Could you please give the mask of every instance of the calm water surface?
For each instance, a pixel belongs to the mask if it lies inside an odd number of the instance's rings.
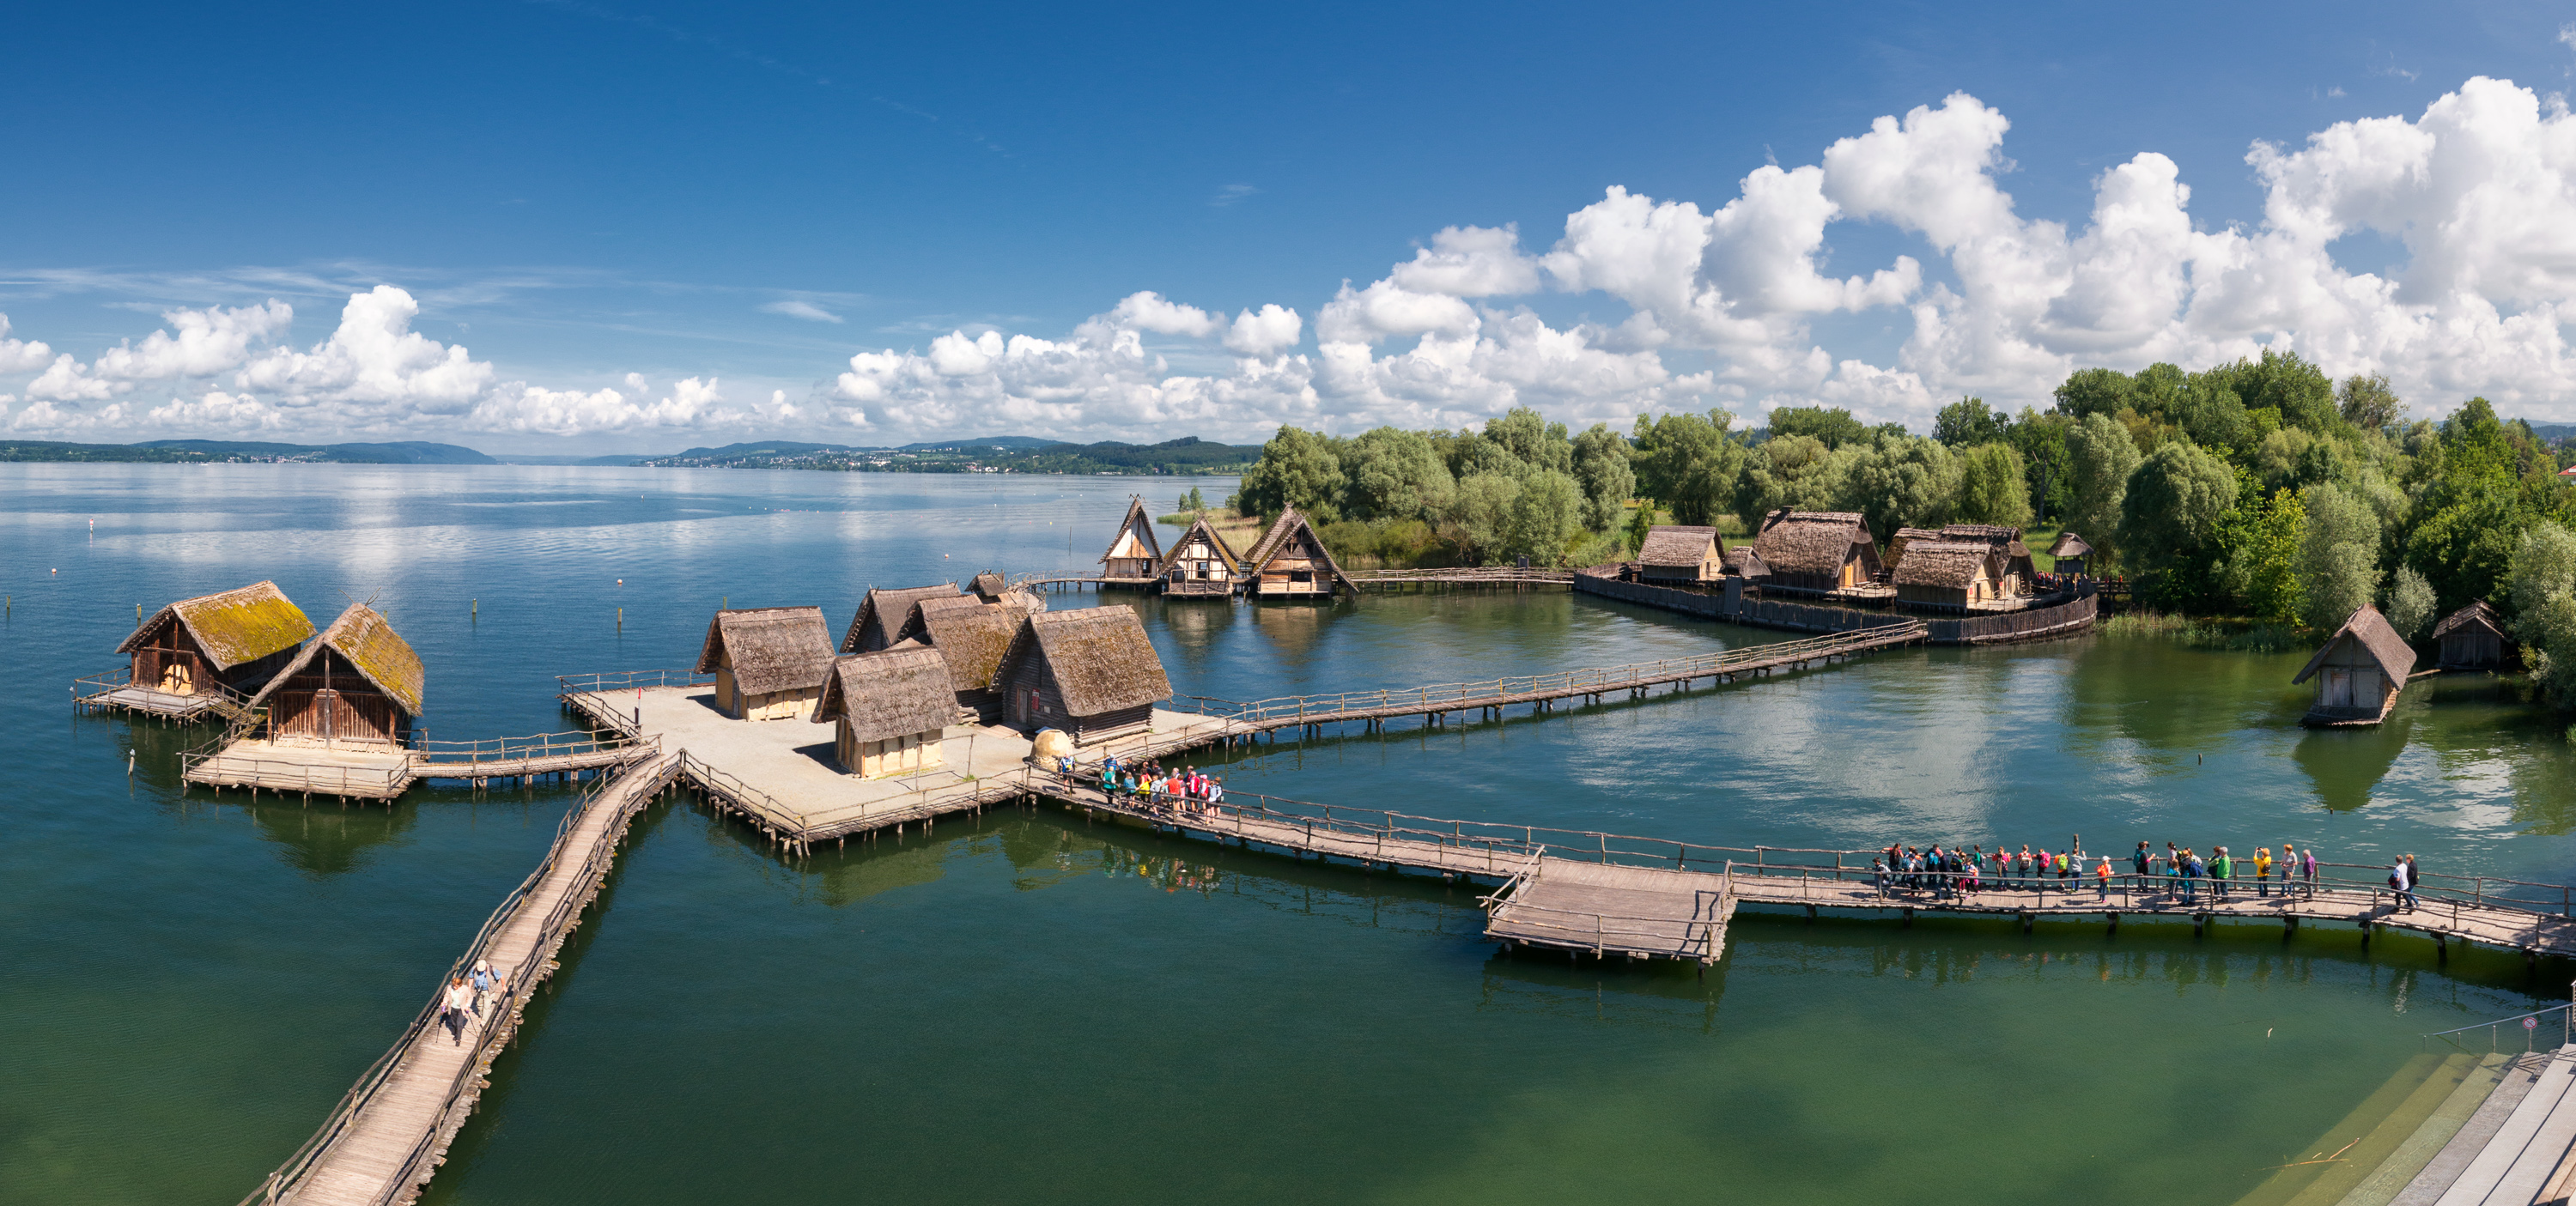
[[[2380,1087],[2429,1032],[2564,998],[2570,968],[2481,952],[2437,968],[2429,943],[2337,930],[2098,928],[1746,918],[1721,971],[1631,970],[1494,954],[1469,888],[1323,868],[1016,810],[786,866],[735,829],[684,806],[652,811],[430,1194],[439,1203],[791,1201],[1617,1201],[1647,1194],[1771,1201],[2232,1201]],[[714,606],[820,603],[842,624],[865,587],[1089,563],[1133,481],[586,469],[0,466],[0,590],[8,593],[0,789],[0,1201],[231,1202],[293,1148],[417,1009],[435,975],[542,852],[567,793],[418,791],[389,811],[179,792],[175,756],[206,733],[69,715],[68,679],[111,666],[137,606],[273,577],[321,624],[352,598],[375,598],[427,661],[433,738],[560,730],[553,674],[686,664]],[[2553,725],[2485,678],[2421,683],[2377,733],[2303,733],[2295,657],[2223,655],[2100,637],[2015,650],[1906,652],[1810,676],[1506,723],[1259,747],[1220,768],[1236,790],[1739,845],[1862,847],[1891,841],[2310,844],[2348,862],[2413,850],[2429,869],[2567,881],[2576,771]],[[1562,594],[1385,597],[1336,608],[1143,603],[1177,690],[1236,698],[1625,663],[1777,638]]]

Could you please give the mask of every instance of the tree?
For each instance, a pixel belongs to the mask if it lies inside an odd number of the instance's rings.
[[[1454,479],[1431,439],[1422,433],[1382,427],[1361,434],[1347,445],[1339,462],[1347,478],[1346,501],[1349,514],[1358,519],[1433,519],[1442,514],[1455,490]]]
[[[2175,561],[2154,585],[2159,596],[2170,602],[2230,603],[2258,620],[2286,623],[2300,615],[2305,593],[2299,567],[2306,517],[2301,497],[2286,489],[2264,496],[2248,476],[2237,473],[2237,502],[2220,521],[2209,548]]]
[[[2554,521],[2542,521],[2519,537],[2505,586],[2514,611],[2513,629],[2524,647],[2525,663],[2549,700],[2561,708],[2576,707],[2576,535]]]
[[[2151,566],[2169,567],[2203,548],[2217,531],[2219,523],[2237,504],[2239,490],[2235,472],[2213,455],[2185,441],[2164,444],[2138,465],[2127,485],[2121,508],[2120,537],[2126,548]]]
[[[1636,420],[1635,488],[1671,511],[1677,524],[1710,525],[1735,496],[1737,480],[1747,459],[1743,447],[1726,437],[1732,414],[1712,409],[1705,418],[1688,413]]]
[[[1834,454],[1813,436],[1776,436],[1753,448],[1745,460],[1733,494],[1735,513],[1749,526],[1757,525],[1763,515],[1776,508],[1827,509],[1838,491]]]
[[[2011,419],[2001,413],[1990,411],[1981,398],[1964,397],[1959,401],[1945,406],[1937,413],[1933,436],[1936,441],[1954,448],[1973,447],[1997,442],[2006,438]]]
[[[1479,473],[1460,480],[1444,525],[1445,533],[1481,564],[1497,559],[1507,540],[1513,505],[1523,487],[1519,478],[1499,473]]]
[[[1939,527],[1953,520],[1960,493],[1961,475],[1959,460],[1946,446],[1927,438],[1907,435],[1881,435],[1872,444],[1838,451],[1828,463],[1843,460],[1835,509],[1860,512],[1873,534],[1883,537],[1904,526]]]
[[[2132,406],[2136,387],[2132,379],[2116,370],[2105,368],[2091,368],[2075,371],[2054,392],[2057,411],[2079,420],[2094,415],[2110,415]]]
[[[1239,507],[1243,513],[1269,517],[1280,515],[1286,506],[1294,506],[1318,523],[1329,523],[1339,517],[1338,502],[1346,482],[1331,438],[1284,424],[1264,448],[1262,455],[1242,477]]]
[[[1958,521],[2019,527],[2029,524],[2031,515],[2023,459],[2012,446],[2002,443],[1986,443],[1960,453],[1960,482],[1956,512]]]
[[[1207,510],[1203,495],[1199,487],[1193,486],[1190,490],[1178,498],[1176,510],[1187,513],[1198,513]]]
[[[1520,406],[1486,422],[1484,439],[1505,451],[1532,471],[1571,472],[1573,451],[1564,424],[1550,424],[1533,408]]]
[[[2266,348],[2257,361],[2239,360],[2231,364],[2214,367],[2201,374],[2235,393],[2246,411],[2268,408],[2278,410],[2282,424],[2319,432],[2329,431],[2338,421],[2334,383],[2317,367],[2293,352],[2276,352]]]
[[[2382,541],[2378,517],[2363,500],[2331,483],[2319,483],[2301,492],[2307,523],[2299,554],[2299,575],[2306,599],[2303,617],[2308,627],[2329,632],[2377,595],[2381,577],[2377,561]]]
[[[2115,561],[2123,538],[2120,531],[2128,480],[2142,460],[2125,427],[2108,413],[2090,412],[2065,433],[2072,482],[2070,504],[2062,519],[2065,526],[2080,533],[2096,550]]]
[[[1585,497],[1584,526],[1591,531],[1611,531],[1618,523],[1628,500],[1636,495],[1637,479],[1632,466],[1632,451],[1628,440],[1601,423],[1576,436],[1572,443],[1572,472]]]
[[[1554,566],[1562,560],[1569,541],[1584,531],[1583,512],[1586,503],[1581,486],[1570,474],[1549,469],[1529,475],[1510,504],[1500,555],[1507,560],[1527,555],[1535,565]]]
[[[2365,377],[2357,374],[2345,379],[2337,388],[2336,396],[2338,413],[2344,421],[2364,431],[2380,431],[2398,424],[2407,410],[2406,405],[2394,392],[2384,373]]]
[[[2071,494],[2072,464],[2067,448],[2067,433],[2074,423],[2072,416],[2057,412],[2041,415],[2025,406],[2019,419],[2008,430],[2008,439],[2024,460],[2028,495],[2040,519],[2064,515],[2064,500]]]
[[[1816,407],[1780,407],[1769,413],[1769,429],[1773,438],[1785,435],[1804,435],[1820,440],[1830,451],[1868,437],[1869,430],[1848,409]]]
[[[2411,642],[2421,637],[2431,623],[2436,608],[2433,590],[2425,578],[2410,567],[2400,566],[2391,577],[2383,613],[2401,637]]]

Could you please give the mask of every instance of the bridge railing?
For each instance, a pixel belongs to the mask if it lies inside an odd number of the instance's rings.
[[[2551,1024],[2560,1027],[2560,1041],[2554,1047],[2576,1042],[2576,1009],[2566,1003],[2537,1011],[2427,1034],[2419,1036],[2427,1050],[2431,1040],[2440,1039],[2464,1051],[2471,1049],[2461,1036],[2485,1030],[2491,1054],[2501,1050],[2499,1029],[2509,1023],[2522,1023],[2515,1028],[2524,1031],[2527,1052],[2532,1050],[2537,1035]],[[2556,1014],[2555,1021],[2547,1020]]]
[[[282,792],[343,795],[396,795],[413,775],[406,766],[356,767],[264,758],[219,750],[197,749],[180,754],[181,780],[217,786],[247,786]]]
[[[95,707],[104,705],[104,697],[125,689],[141,689],[164,695],[157,687],[132,682],[132,666],[127,663],[110,671],[74,679],[73,690],[76,705]],[[248,705],[250,696],[219,681],[211,680],[196,684],[193,694],[181,698],[203,698],[216,710],[230,717]]]
[[[659,734],[641,739],[625,731],[578,730],[574,731],[466,741],[421,741],[412,746],[417,760],[428,763],[431,770],[472,769],[476,764],[613,753],[626,750],[640,756],[659,749]]]
[[[1532,696],[1564,696],[1617,690],[1687,678],[1714,675],[1757,664],[1822,657],[1848,650],[1920,638],[1924,629],[1919,621],[1617,667],[1591,668],[1528,676],[1506,676],[1480,681],[1287,697],[1241,702],[1201,696],[1174,697],[1184,710],[1226,719],[1261,724],[1386,710],[1458,710],[1503,699]]]
[[[1737,874],[1761,880],[1791,879],[1838,884],[1869,884],[1884,877],[1890,901],[1952,899],[1972,881],[1977,892],[2037,890],[2043,899],[2052,892],[2073,900],[2101,900],[2106,889],[2123,910],[2186,911],[2217,899],[2244,900],[2293,895],[2302,900],[2322,900],[2364,908],[2394,907],[2403,903],[2385,880],[2320,874],[2315,880],[2275,877],[2263,881],[2244,874],[2224,879],[2116,872],[2106,881],[2089,869],[2079,876],[2062,878],[2053,873],[2020,873],[1876,872],[1868,868],[1768,861],[1764,865],[1735,867]],[[2450,918],[2454,926],[2483,908],[2526,917],[2566,916],[2561,899],[2538,899],[2536,893],[2513,897],[2490,889],[2507,884],[2544,889],[2551,898],[2565,892],[2563,885],[2541,885],[2490,877],[2452,877],[2472,881],[2468,888],[2410,888],[2419,910]]]
[[[600,694],[612,691],[662,687],[691,687],[713,685],[715,675],[680,669],[657,669],[578,675],[558,675],[559,696],[566,697],[579,694]]]

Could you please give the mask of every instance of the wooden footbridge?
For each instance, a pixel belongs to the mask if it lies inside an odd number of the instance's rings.
[[[363,801],[390,802],[421,780],[464,781],[480,787],[554,777],[568,780],[658,756],[659,741],[618,732],[579,731],[465,742],[423,742],[408,748],[379,743],[256,739],[246,735],[258,719],[254,715],[217,740],[180,756],[182,784]]]

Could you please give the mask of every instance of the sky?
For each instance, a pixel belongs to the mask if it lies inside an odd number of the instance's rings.
[[[2565,4],[1983,5],[848,6],[471,0],[448,6],[30,6],[0,43],[0,433],[19,439],[429,439],[528,454],[647,452],[766,438],[877,445],[978,436],[1256,442],[1285,424],[1329,431],[1469,426],[1521,404],[1574,426],[1715,409],[1756,425],[1773,406],[1827,404],[1923,430],[1949,400],[2036,407],[2076,367],[2205,366],[2281,348],[2337,375],[2385,373],[2416,415],[2439,416],[2473,395],[2533,420],[2576,421],[2576,9]]]

